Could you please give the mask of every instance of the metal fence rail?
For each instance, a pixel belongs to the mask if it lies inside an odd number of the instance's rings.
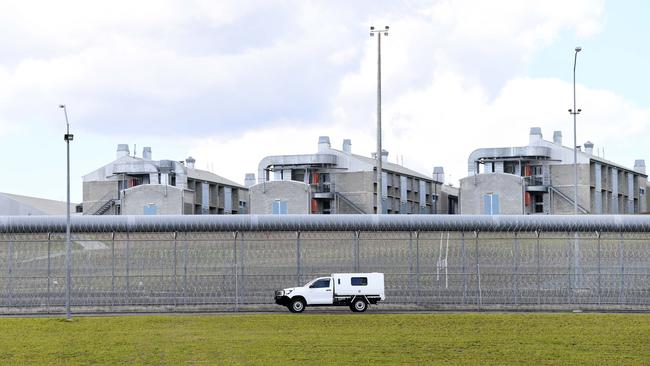
[[[565,310],[576,309],[649,311],[650,307],[650,216],[381,216],[358,215],[322,216],[242,216],[73,217],[72,298],[73,311],[188,311],[211,310],[225,311],[282,309],[273,305],[273,289],[305,284],[311,278],[338,272],[385,272],[387,302],[381,307],[389,309],[462,309]],[[65,293],[65,217],[0,217],[0,313],[39,312],[59,313],[64,311]]]

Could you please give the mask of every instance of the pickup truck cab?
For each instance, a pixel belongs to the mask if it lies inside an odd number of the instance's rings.
[[[298,313],[303,312],[306,306],[348,306],[354,312],[364,312],[370,304],[376,304],[385,299],[384,277],[383,273],[342,273],[314,279],[301,287],[293,287],[275,291],[275,304],[286,306],[291,312]]]

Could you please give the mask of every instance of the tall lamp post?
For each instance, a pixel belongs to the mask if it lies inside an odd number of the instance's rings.
[[[573,148],[574,150],[574,214],[578,215],[578,179],[577,156],[577,143],[576,122],[577,116],[581,111],[581,109],[576,109],[576,74],[577,54],[582,50],[579,46],[575,48],[574,58],[573,75],[573,109],[569,109],[569,113],[573,115],[574,144]]]
[[[377,61],[378,65],[377,72],[377,151],[376,155],[377,163],[377,194],[376,198],[377,214],[383,213],[382,196],[382,153],[381,130],[381,40],[382,32],[386,37],[388,34],[389,26],[385,26],[385,28],[381,30],[376,30],[374,26],[370,26],[370,36],[377,34],[378,46],[378,56]]]
[[[70,226],[71,228],[70,219],[70,143],[73,139],[73,135],[70,132],[66,105],[62,104],[58,107],[63,109],[66,121],[66,134],[63,136],[67,146],[67,194],[66,217],[66,254],[65,258],[66,274],[66,287],[65,296],[66,318],[67,320],[71,320],[70,300],[71,298],[71,253]]]

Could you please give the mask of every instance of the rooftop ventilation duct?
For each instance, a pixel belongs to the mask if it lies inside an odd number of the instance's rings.
[[[195,164],[196,160],[192,157],[191,156],[187,158],[186,158],[185,162],[187,166],[188,167],[193,169],[195,168]]]
[[[594,144],[592,142],[588,141],[584,143],[585,151],[588,154],[593,155],[593,150]]]
[[[143,159],[148,160],[152,160],[152,151],[151,147],[144,147],[143,150],[143,154],[142,152]]]
[[[318,152],[327,152],[331,147],[329,136],[321,136],[319,137],[318,146]]]
[[[387,150],[383,149],[382,150],[382,155],[381,153],[382,157],[381,158],[383,163],[388,162],[388,158],[389,152]]]
[[[553,142],[556,144],[561,146],[562,144],[562,132],[560,131],[554,131],[553,138]]]
[[[444,178],[445,180],[444,173],[444,168],[441,166],[435,166],[433,170],[433,180],[437,182],[444,183]]]
[[[634,166],[634,170],[641,173],[645,174],[646,172],[645,160],[643,159],[637,159],[639,160],[635,160]]]
[[[351,140],[349,139],[344,139],[343,142],[342,148],[344,152],[349,153],[351,153]]]
[[[256,184],[256,178],[254,173],[246,173],[245,176],[245,185],[246,187],[250,187]]]
[[[118,159],[125,156],[129,156],[130,154],[129,145],[127,144],[118,144],[117,151],[117,155],[116,155]]]
[[[537,145],[541,144],[542,140],[542,135],[541,128],[539,127],[531,127],[529,137],[529,145]]]

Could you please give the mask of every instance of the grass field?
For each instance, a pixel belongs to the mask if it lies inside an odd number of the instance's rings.
[[[430,314],[304,314],[243,315],[83,317],[70,322],[49,318],[0,318],[0,364],[18,365],[83,364],[143,364],[166,365],[191,364],[256,364],[265,365],[318,364],[357,365],[376,364],[400,365],[447,364],[525,364],[530,365],[565,364],[650,364],[650,314],[496,314],[492,313]]]

